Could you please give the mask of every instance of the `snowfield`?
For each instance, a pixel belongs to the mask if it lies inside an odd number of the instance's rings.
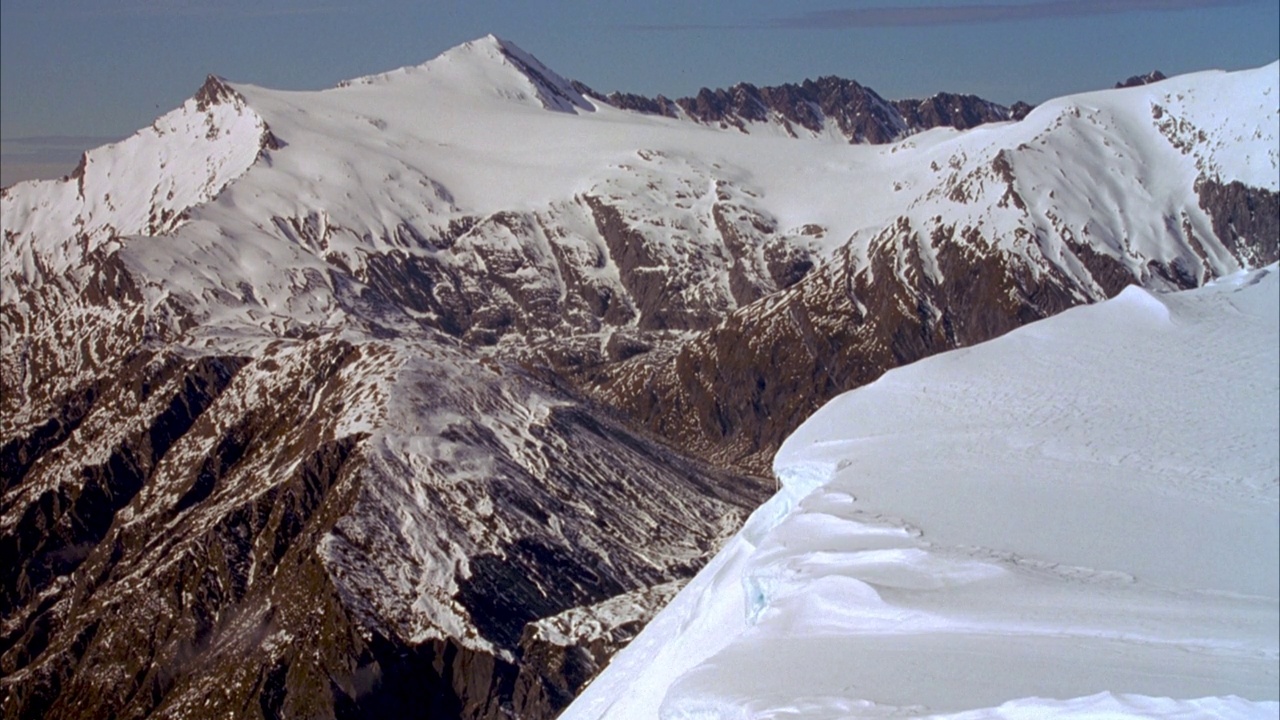
[[[1275,717],[1280,710],[1280,538],[1277,521],[1280,473],[1280,274],[1274,265],[1181,293],[1155,294],[1133,287],[1106,303],[1075,309],[986,343],[917,362],[830,402],[791,435],[775,459],[783,488],[572,705],[563,718],[751,719],[1137,717]]]

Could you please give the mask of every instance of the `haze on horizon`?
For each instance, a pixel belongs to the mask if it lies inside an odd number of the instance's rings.
[[[606,93],[613,90],[678,97],[739,82],[775,84],[834,74],[859,81],[889,98],[922,97],[942,91],[971,93],[1006,104],[1107,87],[1128,76],[1158,69],[1169,75],[1207,69],[1233,70],[1264,65],[1280,56],[1280,4],[1268,0],[1022,0],[943,2],[936,0],[878,0],[781,6],[761,0],[692,5],[668,0],[643,4],[574,0],[547,6],[516,2],[414,3],[403,0],[273,0],[203,3],[192,0],[59,0],[6,0],[0,9],[0,185],[68,174],[83,150],[126,137],[192,95],[208,73],[241,82],[286,89],[320,89],[349,78],[423,62],[460,43],[490,33],[510,39],[560,73]]]

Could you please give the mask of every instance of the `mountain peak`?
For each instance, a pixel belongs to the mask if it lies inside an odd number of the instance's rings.
[[[228,101],[243,100],[238,92],[228,84],[226,80],[211,73],[194,95],[197,111],[203,112],[212,106]]]
[[[592,112],[596,109],[570,82],[514,43],[489,34],[453,47],[423,64],[342,82],[339,87],[382,84],[413,76],[425,76],[430,82],[445,86],[463,94],[496,96],[503,99],[539,105],[545,109],[569,113]]]
[[[441,55],[439,59],[449,58],[455,61],[465,58],[469,60],[495,61],[518,72],[521,77],[532,85],[538,99],[546,109],[572,113],[581,110],[591,112],[595,108],[574,88],[572,83],[512,42],[490,34],[456,47]]]
[[[475,39],[464,42],[449,49],[439,55],[436,59],[471,57],[494,59],[498,59],[512,48],[519,52],[525,52],[513,43],[490,33]]]

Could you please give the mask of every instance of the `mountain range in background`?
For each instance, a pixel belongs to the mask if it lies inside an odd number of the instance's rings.
[[[210,78],[191,100],[128,139],[89,151],[69,178],[4,188],[0,302],[0,556],[19,559],[0,576],[0,679],[5,717],[382,717],[419,711],[440,718],[554,717],[775,489],[770,466],[781,443],[824,402],[905,363],[981,341],[1137,284],[1155,291],[1183,289],[1278,259],[1278,65],[1235,73],[1208,72],[1009,109],[965,95],[890,102],[854,82],[832,78],[766,89],[743,85],[682,100],[596,93],[560,76],[511,43],[490,36],[455,48],[429,62],[314,92],[282,92]]]

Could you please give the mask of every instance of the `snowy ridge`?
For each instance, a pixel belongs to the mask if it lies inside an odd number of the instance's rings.
[[[1134,92],[1146,98],[1151,107],[1152,116],[1161,132],[1180,151],[1193,157],[1201,175],[1225,184],[1236,181],[1274,191],[1280,190],[1280,152],[1266,118],[1280,114],[1275,97],[1277,91],[1275,82],[1266,83],[1266,72],[1274,77],[1280,70],[1280,61],[1259,69],[1260,73],[1252,78],[1219,72],[1191,74],[1188,85],[1159,83],[1147,86],[1147,93]]]
[[[274,143],[263,119],[245,104],[244,99],[215,77],[211,77],[198,95],[125,140],[86,152],[72,177],[59,181],[30,181],[7,188],[2,197],[5,236],[3,302],[13,303],[21,287],[39,287],[45,282],[62,276],[99,247],[118,236],[169,234],[182,225],[190,208],[210,200],[249,168],[268,145]]]
[[[980,248],[991,246],[1022,256],[1035,274],[1058,271],[1073,279],[1078,299],[1098,299],[1106,294],[1074,251],[1082,243],[1114,259],[1138,278],[1151,278],[1150,262],[1177,266],[1201,280],[1229,271],[1238,263],[1216,238],[1207,215],[1196,202],[1197,165],[1157,132],[1145,93],[1188,93],[1203,77],[1102,94],[1096,111],[1071,98],[1043,107],[1022,123],[968,131],[934,130],[888,148],[848,147],[722,132],[606,108],[584,116],[548,112],[532,90],[507,91],[532,81],[503,55],[508,45],[482,40],[389,80],[308,95],[239,88],[289,146],[233,186],[224,198],[191,214],[201,222],[184,231],[184,247],[207,248],[195,267],[191,251],[176,256],[159,243],[135,243],[127,252],[134,266],[172,278],[195,297],[236,297],[235,313],[246,299],[277,328],[306,324],[329,328],[339,321],[331,287],[302,279],[325,277],[336,262],[366,282],[368,251],[426,254],[452,263],[461,247],[447,253],[413,247],[462,223],[482,222],[466,235],[487,244],[484,219],[513,211],[524,215],[519,224],[540,235],[542,225],[582,229],[550,240],[529,280],[547,283],[545,293],[574,295],[552,258],[564,244],[604,245],[583,198],[607,198],[668,259],[655,261],[678,271],[672,284],[688,288],[688,301],[719,314],[778,286],[757,260],[746,283],[759,289],[735,298],[714,206],[729,201],[762,220],[740,236],[751,244],[806,247],[804,228],[815,227],[826,240],[803,251],[827,255],[847,240],[855,258],[916,234]],[[1239,146],[1259,176],[1274,152],[1277,119],[1274,114]],[[1231,75],[1236,98],[1267,98],[1276,76],[1265,69]],[[260,254],[263,273],[245,277],[245,263],[230,264],[229,257]],[[938,239],[919,245],[936,281],[943,278],[934,256]],[[614,297],[630,293],[604,278]],[[485,107],[490,100],[503,105],[501,113]]]
[[[1197,183],[1203,178],[1225,183],[1236,181],[1274,191],[1280,176],[1280,106],[1277,102],[1276,64],[1245,74],[1201,73],[1134,88],[1079,95],[1046,102],[1020,122],[1006,127],[981,127],[919,148],[933,174],[905,212],[909,230],[931,238],[919,246],[934,274],[939,273],[934,255],[942,237],[958,241],[977,236],[1025,259],[1031,268],[1051,268],[1075,279],[1080,294],[1097,299],[1101,291],[1077,250],[1081,244],[1112,258],[1138,277],[1143,275],[1149,262],[1184,266],[1203,281],[1230,271],[1236,263],[1223,246],[1208,240],[1213,234],[1211,216],[1193,200]],[[890,151],[914,148],[925,143],[924,137],[905,140]],[[908,189],[921,181],[911,177],[894,183]],[[901,242],[905,231],[895,228],[892,242]]]
[[[249,325],[333,327],[338,321],[332,281],[317,280],[338,267],[367,283],[369,253],[397,252],[453,260],[433,244],[474,226],[478,241],[486,220],[514,212],[531,232],[543,225],[582,228],[562,236],[567,243],[603,244],[585,199],[607,199],[678,273],[679,286],[706,286],[689,297],[718,314],[779,288],[760,258],[746,258],[745,293],[736,290],[721,248],[727,239],[714,211],[729,203],[759,220],[734,235],[751,244],[800,247],[817,262],[848,242],[850,254],[864,259],[879,248],[917,246],[935,282],[945,280],[936,256],[943,243],[1020,255],[1034,274],[1063,273],[1080,301],[1106,295],[1089,264],[1077,257],[1081,244],[1112,259],[1142,282],[1168,282],[1152,272],[1152,262],[1201,281],[1229,272],[1241,262],[1215,235],[1209,215],[1197,204],[1196,183],[1204,177],[1275,189],[1277,127],[1275,66],[1246,72],[1187,76],[1144,87],[1082,95],[1046,103],[1020,123],[985,125],[971,131],[933,130],[884,148],[746,135],[608,108],[575,114],[593,107],[563,79],[511,44],[491,36],[457,48],[432,61],[318,93],[288,93],[237,85],[233,102],[212,107],[210,113],[243,114],[244,139],[229,129],[197,149],[208,157],[183,158],[183,167],[210,168],[198,178],[138,177],[142,193],[89,201],[88,214],[77,209],[72,184],[28,183],[7,192],[5,214],[13,266],[23,268],[24,285],[42,263],[63,269],[84,251],[72,239],[178,232],[177,241],[128,242],[124,256],[139,273],[172,278],[199,314],[257,307]],[[247,173],[267,124],[287,145]],[[534,270],[549,282],[547,292],[574,294],[563,274],[548,267]],[[200,113],[183,119],[194,143],[216,120]],[[130,172],[159,173],[167,161],[135,162]],[[88,181],[110,172],[94,151]],[[231,307],[208,307],[212,298],[234,298]],[[65,225],[28,227],[35,217]],[[1168,108],[1160,120],[1151,117],[1155,104]]]
[[[470,92],[541,107],[546,109],[569,113],[594,111],[594,106],[575,89],[571,83],[514,44],[490,34],[482,38],[462,44],[423,64],[340,82],[340,88],[364,85],[375,85],[404,82],[401,78],[423,76],[431,82],[452,87],[455,91]]]
[[[796,503],[790,486],[754,514],[742,531],[569,708],[565,718],[938,718],[1274,716],[1277,711],[1280,562],[1275,516],[1280,504],[1280,382],[1280,268],[1274,265],[1193,291],[1159,296],[1134,288],[1101,305],[1072,310],[979,346],[920,361],[829,403],[786,441],[775,462],[780,478],[817,486]]]

